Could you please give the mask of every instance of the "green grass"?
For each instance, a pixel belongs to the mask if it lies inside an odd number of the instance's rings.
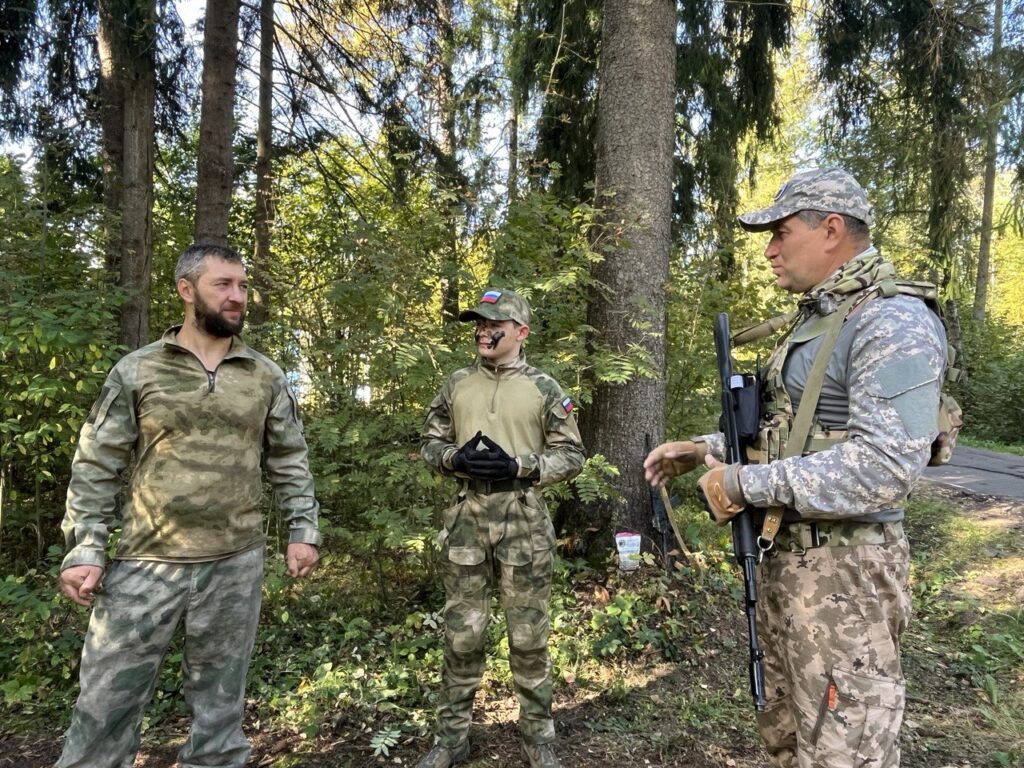
[[[1005,453],[1024,456],[1024,444],[1017,443],[1013,444],[1007,444],[981,438],[977,438],[965,435],[960,435],[958,439],[958,444],[970,447],[980,448]]]
[[[1000,574],[1019,583],[1024,553],[1024,543],[1007,520],[1007,526],[994,525],[989,515],[976,518],[941,501],[917,500],[909,505],[906,524],[912,545],[912,583],[915,615],[904,645],[912,698],[940,705],[913,712],[908,708],[908,720],[921,719],[930,727],[950,734],[945,745],[954,744],[953,756],[977,755],[990,766],[1024,766],[1024,612],[1013,598],[993,585],[985,589],[978,578]],[[964,717],[973,721],[970,732],[962,728]],[[925,739],[920,748],[928,749]]]

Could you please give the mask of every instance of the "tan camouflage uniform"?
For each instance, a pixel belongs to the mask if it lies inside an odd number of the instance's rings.
[[[758,715],[758,726],[774,764],[783,768],[895,768],[900,762],[898,735],[904,710],[905,685],[900,658],[900,638],[910,619],[909,550],[902,528],[902,505],[929,459],[931,443],[938,432],[937,412],[946,354],[945,336],[939,321],[920,299],[898,295],[865,301],[846,321],[831,357],[816,412],[819,433],[844,432],[842,441],[818,452],[739,468],[739,483],[746,501],[758,507],[785,507],[784,526],[777,537],[775,550],[759,566],[758,622],[765,653],[767,709]],[[813,206],[783,188],[773,207],[740,220],[754,231],[802,209],[846,212],[870,224],[871,214],[862,192],[846,172],[827,172],[824,178],[801,174]],[[768,371],[781,370],[780,381],[796,409],[822,338],[824,324],[807,301],[802,320],[768,363]],[[704,435],[711,454],[724,461],[723,436]],[[838,270],[857,271],[860,260],[877,258],[872,248]],[[768,391],[766,401],[781,401],[780,393]]]
[[[120,523],[121,532],[114,561],[104,574],[103,587],[96,598],[83,651],[80,692],[58,768],[119,768],[132,765],[139,743],[139,726],[171,637],[182,620],[185,625],[184,683],[186,699],[194,716],[191,733],[178,758],[182,766],[243,766],[250,750],[241,728],[245,680],[258,620],[265,544],[259,508],[262,462],[290,528],[290,541],[319,545],[318,510],[296,403],[281,368],[236,338],[215,373],[208,374],[196,356],[177,343],[175,327],[160,340],[126,356],[112,369],[82,430],[73,465],[63,529],[68,549],[62,568],[83,564],[105,566],[108,534]],[[121,509],[116,507],[123,472],[134,454],[135,463]]]
[[[503,481],[498,488],[513,483],[519,487],[506,491],[458,475],[460,487],[453,505],[445,510],[439,539],[446,599],[444,663],[437,729],[438,744],[454,749],[465,742],[470,724],[473,699],[485,667],[484,642],[494,584],[497,579],[508,628],[510,666],[520,707],[520,727],[527,744],[549,744],[556,738],[551,713],[552,683],[548,646],[550,596],[555,535],[548,511],[538,488],[576,476],[584,462],[583,448],[570,401],[552,378],[527,364],[523,354],[516,362],[496,368],[482,360],[451,375],[429,407],[423,431],[422,456],[442,474],[453,474],[451,459],[460,447],[480,430],[520,461],[519,481]]]

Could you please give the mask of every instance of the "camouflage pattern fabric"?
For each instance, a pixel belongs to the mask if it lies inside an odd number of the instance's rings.
[[[463,322],[479,320],[491,320],[498,321],[511,320],[522,325],[530,325],[532,315],[528,302],[519,294],[509,290],[489,289],[483,293],[476,307],[462,311],[459,315],[458,319]]]
[[[554,379],[526,363],[525,355],[521,354],[515,362],[496,368],[481,361],[452,373],[429,407],[423,431],[421,453],[429,464],[446,475],[453,472],[451,460],[461,445],[479,431],[498,443],[512,456],[517,457],[521,465],[519,477],[533,480],[541,487],[573,477],[581,470],[585,458],[572,403]]]
[[[187,564],[118,559],[104,574],[102,589],[96,598],[84,646],[80,674],[81,690],[57,768],[131,768],[140,743],[139,729],[144,709],[153,694],[165,653],[177,627],[184,622],[185,645],[182,669],[186,702],[194,717],[190,734],[177,759],[182,768],[205,766],[239,768],[245,764],[250,748],[242,730],[245,681],[260,611],[264,553],[262,546],[234,556],[210,562]]]
[[[797,518],[807,520],[855,519],[873,521],[871,516],[903,503],[930,457],[930,446],[938,430],[937,419],[939,393],[945,364],[945,342],[932,314],[921,300],[899,295],[871,300],[847,321],[834,354],[847,356],[841,363],[830,362],[826,380],[830,380],[838,398],[845,392],[849,416],[846,426],[848,439],[824,451],[758,465],[741,467],[739,476],[745,500],[758,507],[781,506],[793,510]],[[802,389],[799,377],[808,375],[819,337],[790,352],[784,375],[786,391]],[[698,437],[707,442],[711,454],[724,460],[724,440],[720,433]],[[828,396],[829,388],[823,387],[822,400]],[[840,408],[826,403],[819,408]]]
[[[758,623],[765,652],[767,710],[758,716],[759,729],[775,766],[786,768],[896,768],[899,764],[898,734],[903,715],[905,691],[898,646],[911,614],[908,590],[909,548],[900,526],[901,506],[929,460],[931,443],[936,434],[939,393],[946,362],[945,334],[933,314],[919,298],[896,295],[867,300],[849,315],[830,358],[816,413],[820,427],[844,430],[845,439],[821,451],[740,468],[738,475],[746,502],[759,507],[784,507],[786,521],[776,541],[782,544],[758,569]],[[775,404],[791,399],[795,409],[822,339],[818,315],[811,314],[788,336],[768,366],[766,401]],[[808,549],[807,524],[793,521],[818,521],[827,534],[825,545]],[[712,454],[724,460],[724,440],[721,434],[702,436]],[[778,446],[761,445],[759,449],[778,456]],[[846,414],[845,424],[837,423],[837,414]]]
[[[68,491],[66,513],[62,526],[68,550],[62,566],[105,564],[105,549],[110,531],[119,521],[122,529],[116,557],[186,562],[216,559],[261,545],[264,541],[259,505],[262,490],[261,461],[290,527],[290,541],[319,545],[318,511],[297,404],[281,368],[234,337],[225,360],[209,375],[195,355],[176,343],[176,328],[172,328],[158,341],[123,357],[110,373],[80,435]],[[116,509],[122,474],[134,452],[135,464],[121,510]]]
[[[867,198],[865,191],[851,174],[841,168],[811,169],[810,170],[796,174],[780,188],[771,207],[741,215],[737,218],[746,230],[755,232],[768,230],[776,222],[804,210],[844,214],[860,220],[870,227],[874,222],[874,211]]]
[[[757,716],[758,727],[774,765],[783,768],[898,768],[900,760],[898,735],[904,711],[905,686],[900,659],[900,637],[910,621],[911,605],[908,587],[909,547],[897,524],[886,523],[888,542],[878,545],[824,546],[797,553],[782,551],[764,560],[759,568],[758,626],[766,652],[765,673],[768,708]]]
[[[484,642],[490,615],[492,593],[496,580],[507,625],[510,667],[520,708],[519,725],[525,741],[536,745],[553,742],[555,734],[551,712],[552,690],[551,667],[547,643],[549,632],[548,603],[551,589],[555,533],[543,500],[531,489],[525,492],[508,492],[486,495],[467,492],[444,515],[444,528],[440,533],[442,570],[446,597],[443,687],[438,712],[438,742],[452,749],[466,739],[471,720],[472,702],[485,668]]]
[[[455,504],[446,511],[439,539],[446,596],[444,664],[441,699],[438,710],[438,741],[452,749],[465,740],[471,719],[473,697],[484,670],[484,641],[494,583],[498,583],[508,628],[511,667],[520,704],[520,726],[525,741],[537,744],[553,741],[551,668],[547,645],[549,626],[548,613],[555,535],[548,511],[536,488],[573,477],[581,470],[585,458],[572,404],[552,378],[526,364],[525,355],[510,364],[498,367],[481,362],[452,374],[428,410],[423,430],[421,454],[432,467],[444,474],[453,474],[451,459],[460,446],[481,430],[521,463],[519,477],[535,481],[529,489],[486,494],[476,493],[464,480]]]

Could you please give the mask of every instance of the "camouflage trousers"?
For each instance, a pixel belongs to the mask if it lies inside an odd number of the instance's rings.
[[[80,693],[57,768],[131,768],[139,747],[142,714],[152,696],[165,654],[178,625],[184,623],[184,651],[182,665],[185,698],[193,717],[191,731],[177,758],[182,768],[205,767],[237,768],[244,765],[251,749],[242,731],[245,681],[257,627],[261,598],[264,551],[260,548],[219,560],[184,564],[138,560],[115,560],[104,575],[101,592],[97,595],[84,644],[80,674]]]
[[[496,580],[506,619],[510,665],[520,709],[519,724],[525,741],[534,745],[554,742],[555,734],[551,712],[552,694],[551,664],[547,645],[549,632],[549,603],[553,570],[554,530],[546,508],[539,496],[533,490],[482,495],[469,492],[444,514],[445,527],[439,536],[446,601],[444,610],[445,640],[441,698],[438,710],[438,742],[452,748],[466,739],[471,721],[473,699],[485,669],[485,635],[490,616],[492,594]]]
[[[905,686],[900,657],[900,639],[912,615],[909,593],[909,547],[897,524],[884,524],[885,543],[818,547],[801,552],[784,551],[763,560],[759,570],[758,624],[765,653],[766,711],[757,715],[758,726],[774,765],[780,768],[898,768],[900,761],[898,735],[904,712]]]

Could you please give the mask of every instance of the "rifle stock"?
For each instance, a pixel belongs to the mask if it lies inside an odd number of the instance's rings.
[[[734,554],[743,574],[745,611],[747,616],[750,658],[749,666],[750,688],[755,710],[764,711],[766,704],[763,662],[764,653],[759,644],[756,622],[757,589],[756,580],[756,566],[760,558],[760,552],[753,520],[753,508],[748,506],[731,520]],[[723,312],[717,316],[714,329],[715,346],[722,386],[722,413],[721,426],[726,441],[726,459],[729,464],[746,464],[746,455],[741,439],[738,415],[740,410],[737,392],[745,386],[744,376],[733,374],[731,357],[728,315]]]

